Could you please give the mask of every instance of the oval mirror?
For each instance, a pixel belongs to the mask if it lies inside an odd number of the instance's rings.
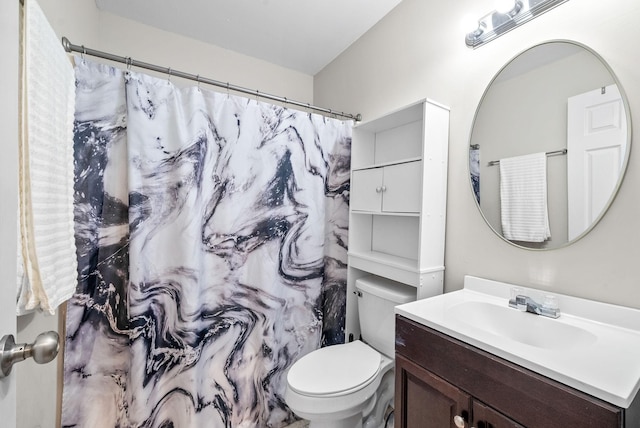
[[[575,42],[553,41],[535,46],[518,55],[499,71],[486,89],[475,116],[470,139],[470,172],[473,194],[486,222],[500,237],[517,246],[532,249],[554,249],[575,241],[589,232],[604,214],[614,198],[622,180],[629,156],[631,136],[631,125],[628,106],[622,88],[611,70],[601,57],[591,50]]]

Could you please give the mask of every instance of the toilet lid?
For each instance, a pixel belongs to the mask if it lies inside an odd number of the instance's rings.
[[[322,395],[337,394],[351,390],[367,383],[378,373],[380,367],[381,355],[371,347],[360,341],[355,341],[346,344],[334,345],[319,349],[304,356],[294,364],[289,371],[287,378],[289,387],[301,394],[308,395]]]

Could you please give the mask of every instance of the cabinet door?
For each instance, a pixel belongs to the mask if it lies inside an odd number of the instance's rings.
[[[474,399],[473,404],[473,408],[472,417],[474,422],[473,425],[474,428],[525,428],[524,426],[519,424],[513,420],[480,402]]]
[[[373,169],[358,170],[353,172],[351,184],[350,201],[351,209],[364,211],[379,212],[381,207],[383,172],[383,168],[371,168]]]
[[[449,383],[401,356],[396,353],[396,386],[395,409],[395,422],[399,428],[457,428],[462,425],[463,419],[465,428],[469,428],[470,404],[470,396]]]
[[[382,210],[388,212],[419,213],[421,205],[421,196],[422,182],[421,178],[422,170],[422,163],[418,161],[388,166],[384,168],[383,189],[383,201]]]

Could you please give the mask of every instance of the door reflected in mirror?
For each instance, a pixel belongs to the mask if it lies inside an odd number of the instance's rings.
[[[538,45],[520,54],[503,67],[488,86],[477,110],[471,134],[469,162],[472,192],[486,222],[499,236],[516,246],[533,249],[550,249],[562,247],[580,238],[589,232],[604,214],[613,200],[623,178],[630,149],[630,123],[629,112],[622,88],[608,65],[592,50],[573,42],[555,41]]]

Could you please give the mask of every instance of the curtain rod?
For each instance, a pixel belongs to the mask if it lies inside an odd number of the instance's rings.
[[[278,96],[265,93],[239,86],[206,78],[188,73],[135,60],[130,57],[125,57],[112,54],[88,48],[83,45],[75,45],[70,42],[68,38],[62,36],[62,45],[67,52],[77,52],[85,55],[89,55],[125,64],[129,67],[136,67],[150,70],[190,80],[223,88],[234,91],[284,103],[325,113],[331,115],[338,116],[358,121],[362,120],[361,114],[350,114],[312,105]]]
[[[545,152],[546,156],[551,156],[562,155],[567,154],[568,150],[566,149],[562,149],[560,150]],[[488,162],[488,166],[494,166],[499,164],[501,160],[495,160]]]

